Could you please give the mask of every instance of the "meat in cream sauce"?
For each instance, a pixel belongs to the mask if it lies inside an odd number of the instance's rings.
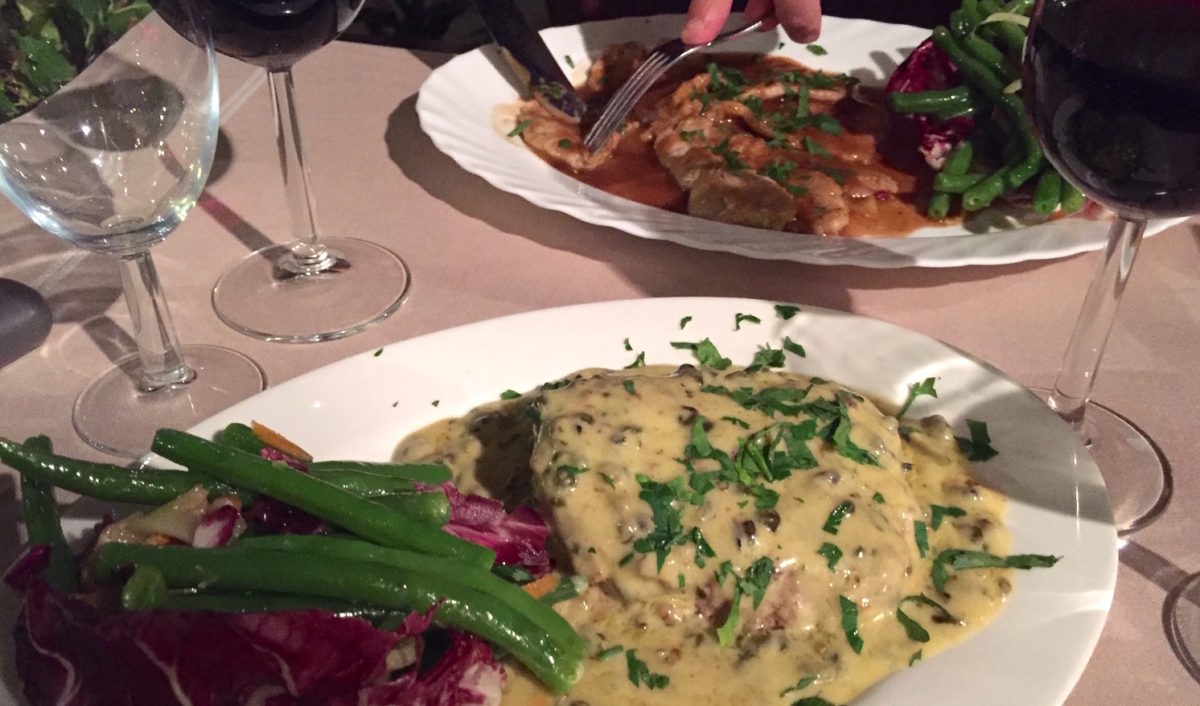
[[[731,703],[791,704],[807,696],[844,704],[874,682],[962,640],[994,618],[1012,588],[1011,569],[954,570],[940,592],[931,579],[934,556],[951,547],[1006,555],[1010,539],[1003,522],[1005,497],[973,480],[948,424],[939,417],[897,421],[863,396],[834,383],[776,370],[711,370],[688,366],[581,372],[513,400],[497,402],[421,430],[400,443],[399,460],[447,463],[461,489],[532,504],[546,516],[556,534],[558,571],[587,578],[588,590],[556,607],[592,645],[582,680],[556,701],[516,667],[511,668],[505,704],[726,706]]]

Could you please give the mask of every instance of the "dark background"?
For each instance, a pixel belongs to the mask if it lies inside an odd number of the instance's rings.
[[[356,21],[343,37],[348,40],[411,48],[458,52],[467,51],[489,40],[474,7],[474,0],[367,0]],[[623,16],[684,13],[688,5],[687,0],[517,0],[530,24],[538,28]],[[946,22],[950,12],[959,6],[959,0],[823,0],[822,7],[826,15],[862,18],[927,27]],[[746,0],[735,0],[734,7],[740,9]]]

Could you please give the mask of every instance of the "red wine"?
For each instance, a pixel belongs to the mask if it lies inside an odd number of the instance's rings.
[[[1050,161],[1065,176],[1092,197],[1129,217],[1189,215],[1200,211],[1200,0],[1043,0],[1031,24],[1022,93]]]
[[[203,0],[202,5],[211,23],[214,45],[218,52],[275,71],[285,70],[302,58],[330,42],[346,29],[360,10],[364,0]]]

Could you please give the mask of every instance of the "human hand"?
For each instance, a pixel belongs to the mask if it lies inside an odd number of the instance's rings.
[[[749,0],[744,13],[749,20],[768,19],[767,28],[779,24],[791,39],[797,42],[806,43],[814,41],[819,35],[821,19],[820,0]],[[681,33],[681,39],[688,44],[704,44],[712,40],[720,31],[731,11],[732,0],[691,0],[685,25]]]

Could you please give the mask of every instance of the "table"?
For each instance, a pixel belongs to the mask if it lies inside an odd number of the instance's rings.
[[[209,304],[209,291],[216,278],[246,253],[280,237],[287,227],[266,85],[249,67],[222,59],[223,128],[216,167],[198,209],[154,252],[182,341],[235,347],[259,362],[272,386],[324,364],[401,339],[495,316],[559,305],[615,299],[685,295],[744,296],[824,306],[882,319],[927,334],[979,356],[1028,386],[1050,386],[1098,253],[1056,261],[984,268],[873,270],[758,261],[644,240],[537,208],[465,172],[435,149],[419,128],[414,105],[421,82],[450,56],[336,42],[295,67],[298,100],[320,220],[325,230],[383,242],[404,256],[415,278],[408,300],[396,315],[360,335],[322,344],[272,344],[245,338],[220,323]],[[1193,540],[1200,511],[1200,436],[1193,431],[1200,407],[1200,218],[1146,241],[1111,338],[1094,397],[1121,410],[1154,437],[1175,469],[1177,494],[1165,514],[1123,548],[1115,602],[1095,655],[1066,704],[1084,706],[1119,703],[1200,704],[1200,688],[1179,663],[1165,636],[1161,611],[1167,594],[1186,574],[1200,570],[1200,543]],[[0,370],[0,435],[12,438],[47,432],[63,454],[102,459],[72,432],[69,409],[79,390],[131,345],[116,266],[106,258],[80,252],[42,232],[6,202],[0,204],[0,275],[33,284],[48,297],[56,316],[53,331],[43,347]],[[15,484],[7,474],[0,477],[0,560],[10,561],[17,549]]]

